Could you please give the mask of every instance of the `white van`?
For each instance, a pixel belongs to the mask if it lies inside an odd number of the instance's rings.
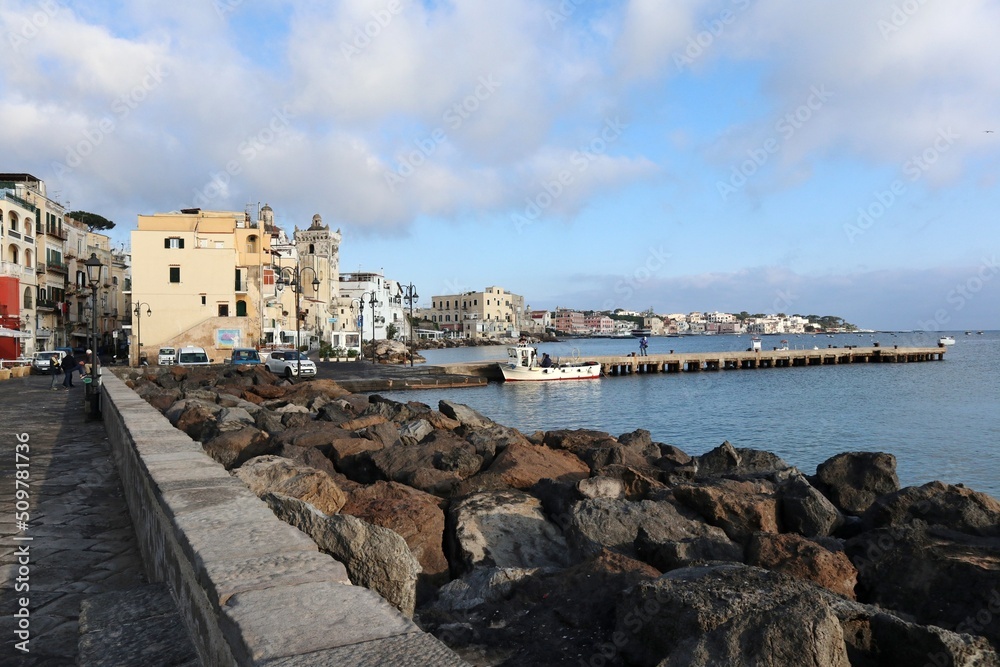
[[[164,347],[159,349],[157,360],[157,365],[172,365],[177,363],[176,349],[171,347]]]
[[[50,373],[50,361],[52,356],[55,355],[59,357],[59,364],[65,358],[66,352],[62,350],[51,350],[49,351],[39,351],[34,353],[31,363],[32,372],[44,374]]]
[[[211,360],[208,358],[204,348],[191,346],[186,346],[177,351],[177,365],[184,366],[207,366],[211,364]]]

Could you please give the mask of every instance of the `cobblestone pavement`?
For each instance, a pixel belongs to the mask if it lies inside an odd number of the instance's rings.
[[[134,588],[144,582],[141,559],[119,479],[112,460],[103,423],[85,421],[82,381],[73,389],[49,390],[50,377],[36,375],[0,381],[0,570],[3,579],[0,594],[0,665],[77,665],[80,608],[85,599],[104,593]],[[16,631],[25,625],[29,634],[18,637]]]

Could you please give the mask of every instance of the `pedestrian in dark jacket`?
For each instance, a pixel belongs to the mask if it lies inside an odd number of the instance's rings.
[[[61,364],[64,374],[63,387],[68,389],[74,387],[73,382],[73,373],[79,370],[79,363],[73,355],[72,353],[67,353],[63,359]]]
[[[50,390],[57,390],[56,381],[57,376],[60,370],[60,362],[58,354],[54,354],[50,357],[49,368],[51,376]]]

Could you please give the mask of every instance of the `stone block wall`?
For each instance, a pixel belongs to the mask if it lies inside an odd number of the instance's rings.
[[[150,581],[168,584],[204,665],[261,665],[286,667],[325,665],[377,665],[449,667],[467,664],[434,637],[426,634],[373,591],[350,584],[342,564],[321,552],[307,535],[277,519],[264,503],[202,451],[201,445],[176,428],[114,375],[104,374],[102,413]]]

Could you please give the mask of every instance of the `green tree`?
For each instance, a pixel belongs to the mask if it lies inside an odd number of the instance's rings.
[[[395,323],[391,323],[387,325],[386,334],[388,340],[394,340],[398,332],[398,328],[396,327]]]
[[[87,225],[89,231],[107,230],[115,227],[115,223],[98,214],[82,211],[72,211],[67,216]]]

